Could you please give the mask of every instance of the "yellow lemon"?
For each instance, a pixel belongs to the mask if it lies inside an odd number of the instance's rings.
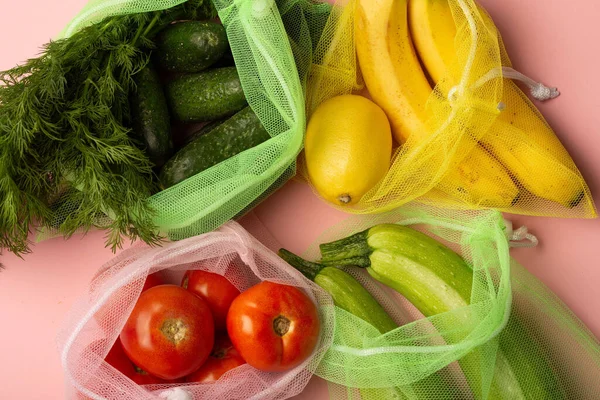
[[[320,195],[329,202],[338,205],[353,205],[383,178],[389,169],[392,150],[392,136],[389,122],[383,110],[373,102],[361,96],[353,95],[342,95],[330,99],[322,103],[315,111],[308,124],[305,142],[305,156],[309,179]]]

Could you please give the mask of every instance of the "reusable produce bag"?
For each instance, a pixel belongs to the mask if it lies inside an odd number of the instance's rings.
[[[227,221],[244,213],[282,185],[296,173],[296,157],[302,149],[305,126],[305,111],[304,94],[306,78],[312,57],[312,50],[327,20],[330,5],[300,0],[260,0],[228,1],[216,0],[214,4],[225,27],[245,95],[249,104],[272,138],[176,185],[154,195],[147,201],[155,213],[152,221],[170,240],[178,240],[213,230]],[[91,0],[63,31],[62,37],[68,37],[82,28],[109,16],[163,10],[185,2],[181,0],[152,1],[148,0]],[[77,210],[77,204],[67,204],[57,211],[54,220],[63,221]],[[56,229],[46,229],[38,236],[40,240],[60,234]],[[106,227],[111,225],[110,215],[99,219],[97,226]]]
[[[334,310],[330,296],[315,284],[309,281],[245,231],[239,224],[232,222],[213,232],[176,242],[172,242],[161,248],[151,248],[141,244],[127,250],[101,268],[85,295],[81,297],[73,308],[60,332],[58,340],[68,391],[68,398],[112,399],[116,400],[129,399],[282,399],[294,396],[303,390],[330,344],[333,336]],[[118,336],[137,300],[148,275],[162,270],[172,283],[180,283],[184,272],[189,269],[205,270],[223,275],[242,292],[263,280],[299,287],[318,305],[321,328],[319,341],[311,357],[295,368],[281,373],[260,372],[246,364],[226,373],[218,382],[207,384],[179,384],[139,386],[103,361]]]
[[[524,235],[515,235],[499,213],[494,211],[449,211],[426,206],[410,205],[394,211],[376,216],[354,216],[323,233],[303,256],[310,260],[320,260],[320,253],[318,245],[347,237],[382,223],[398,224],[414,228],[449,246],[466,260],[473,270],[470,305],[426,318],[410,303],[395,291],[375,280],[362,268],[350,267],[344,268],[367,288],[400,327],[384,334],[356,316],[336,307],[333,343],[322,359],[315,374],[331,382],[330,398],[337,399],[591,399],[600,397],[600,345],[591,333],[552,292],[509,256],[509,247],[519,244],[509,242],[509,235],[521,239]]]
[[[364,94],[368,88],[370,98],[387,113],[396,140],[401,140],[393,155],[390,169],[385,177],[353,205],[338,204],[339,208],[350,213],[371,214],[390,210],[414,200],[456,209],[478,209],[491,208],[518,214],[559,217],[594,218],[596,211],[589,189],[573,161],[541,114],[511,79],[521,80],[536,99],[545,100],[555,97],[559,92],[532,80],[513,70],[499,33],[490,17],[472,0],[376,0],[341,0],[336,2],[315,52],[308,82],[307,113],[309,118],[320,104],[333,97],[353,93]],[[309,177],[305,164],[302,175]]]

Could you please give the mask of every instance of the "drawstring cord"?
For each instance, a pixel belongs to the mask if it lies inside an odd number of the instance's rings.
[[[531,96],[540,101],[545,101],[553,99],[561,95],[557,88],[553,87],[549,87],[540,82],[538,82],[519,72],[509,67],[496,67],[491,70],[474,84],[472,88],[478,88],[490,80],[499,77],[503,77],[508,79],[517,80],[527,85],[530,90]]]
[[[509,241],[509,246],[513,248],[531,248],[535,247],[540,243],[536,236],[528,232],[528,228],[526,226],[522,226],[514,231],[512,221],[505,220],[506,229],[506,233]]]
[[[497,67],[492,69],[473,84],[471,88],[475,89],[480,87],[489,81],[496,78],[501,77],[519,81],[525,84],[529,89],[531,96],[538,101],[545,101],[553,99],[559,96],[560,94],[559,90],[555,87],[549,87],[540,82],[538,82],[519,72],[509,67]],[[459,84],[450,89],[448,93],[448,98],[451,102],[455,101],[457,97],[463,91]],[[505,105],[502,101],[498,106],[498,110],[502,111],[505,109]]]

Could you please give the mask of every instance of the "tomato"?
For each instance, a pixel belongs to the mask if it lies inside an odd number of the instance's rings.
[[[245,364],[245,360],[241,357],[227,336],[224,335],[217,338],[212,352],[209,358],[198,370],[187,377],[186,382],[208,383],[216,381],[225,373],[230,370],[242,365]]]
[[[149,289],[140,296],[120,335],[124,351],[135,364],[152,375],[167,380],[174,380],[185,376],[198,369],[208,357],[214,343],[214,324],[212,315],[206,302],[199,297],[176,285],[160,285]]]
[[[173,383],[173,381],[170,381],[159,378],[149,374],[149,373],[139,368],[134,366],[135,371],[134,374],[130,377],[133,381],[139,385],[158,384]]]
[[[186,272],[182,281],[182,287],[203,298],[209,306],[213,315],[216,330],[225,331],[227,314],[232,301],[240,294],[239,290],[223,276],[218,274],[197,270],[191,270]]]
[[[248,364],[262,371],[273,372],[287,370],[300,364],[309,357],[316,345],[319,337],[320,324],[317,309],[308,296],[300,290],[294,287],[265,281],[252,287],[238,296],[233,302],[229,311],[227,319],[227,327],[230,338],[235,347]]]
[[[119,288],[111,297],[98,311],[94,316],[97,323],[106,331],[111,330],[110,321],[110,310],[117,305],[120,305],[122,297],[126,296],[129,290],[128,288]],[[155,273],[148,275],[144,283],[142,290],[142,293],[152,287],[166,283],[165,278],[161,270]],[[102,272],[98,272],[94,278],[95,280]]]
[[[131,361],[124,352],[120,338],[118,338],[105,358],[106,362],[126,376],[130,378],[135,374],[135,367]]]
[[[149,289],[155,286],[158,286],[166,283],[166,280],[162,272],[163,271],[159,271],[154,273],[147,276],[146,280],[142,289],[142,293]]]

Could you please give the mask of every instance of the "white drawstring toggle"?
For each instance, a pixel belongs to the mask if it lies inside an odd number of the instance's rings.
[[[159,395],[160,398],[167,400],[193,400],[192,396],[189,392],[182,389],[178,387],[161,392]]]
[[[511,221],[505,220],[506,230],[506,234],[508,238],[510,247],[519,248],[529,248],[536,247],[539,243],[539,242],[536,236],[528,232],[528,228],[526,226],[522,226],[516,230],[513,230],[513,225]]]
[[[541,83],[537,83],[536,85],[530,87],[531,96],[540,101],[544,101],[556,98],[560,95],[560,93],[557,88],[552,87],[548,87]]]

